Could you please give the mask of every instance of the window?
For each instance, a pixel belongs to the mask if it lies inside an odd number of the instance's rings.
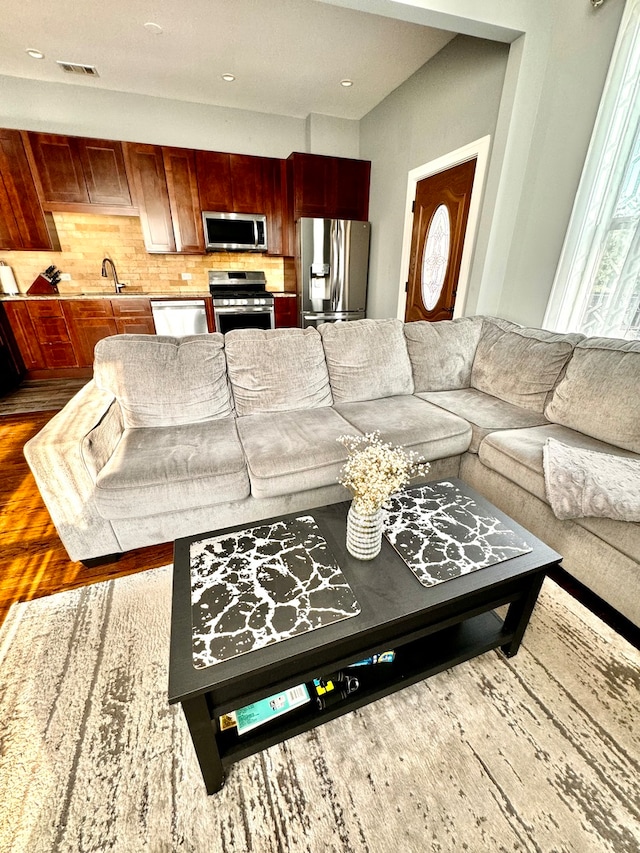
[[[561,331],[577,331],[589,335],[608,336],[640,340],[640,0],[629,0],[623,18],[602,100],[544,322],[545,327]]]

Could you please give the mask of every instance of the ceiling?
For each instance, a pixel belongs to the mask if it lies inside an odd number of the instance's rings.
[[[5,75],[299,117],[317,113],[350,119],[360,119],[418,69],[456,35],[448,32],[311,0],[79,0],[0,0],[2,24],[0,28],[0,75]],[[78,76],[61,71],[55,60],[96,66],[100,77]],[[44,53],[44,59],[32,59],[25,51],[33,47]],[[145,28],[145,23],[157,24],[163,29],[158,35]],[[222,73],[235,74],[235,82],[223,82]],[[350,89],[339,85],[342,78],[354,81]]]

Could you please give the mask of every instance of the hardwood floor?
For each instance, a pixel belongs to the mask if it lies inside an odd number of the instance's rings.
[[[57,535],[24,457],[22,449],[27,440],[38,432],[56,412],[50,411],[0,416],[0,558],[0,625],[4,620],[12,602],[28,600],[65,590],[161,566],[172,562],[173,551],[171,543],[125,553],[119,560],[90,569],[69,559]]]

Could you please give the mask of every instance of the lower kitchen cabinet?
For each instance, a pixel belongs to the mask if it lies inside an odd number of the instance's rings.
[[[127,296],[110,299],[111,306],[116,325],[116,333],[121,334],[155,334],[155,328],[149,298]]]
[[[87,373],[93,365],[95,344],[100,340],[111,335],[126,333],[155,334],[149,298],[144,297],[122,296],[113,298],[103,297],[76,299],[8,300],[3,303],[4,312],[26,370],[39,375],[54,371],[64,371],[64,375]]]
[[[24,301],[3,301],[4,312],[12,332],[23,362],[27,371],[31,371],[45,368],[44,357],[41,350],[33,323],[29,313],[28,303]]]
[[[60,301],[56,299],[40,300],[27,303],[28,311],[40,349],[44,363],[42,367],[49,370],[71,368],[78,368],[78,363]]]
[[[296,294],[275,295],[274,302],[275,328],[290,328],[299,326],[299,321],[297,307],[297,298]]]
[[[93,363],[94,349],[97,342],[103,338],[117,333],[116,323],[111,308],[110,300],[99,298],[95,299],[69,300],[62,300],[61,304],[79,367],[91,367]]]
[[[129,296],[120,297],[71,300],[61,300],[62,306],[75,352],[79,367],[92,367],[94,359],[95,344],[100,340],[111,335],[126,333],[147,334],[155,333],[149,299]]]

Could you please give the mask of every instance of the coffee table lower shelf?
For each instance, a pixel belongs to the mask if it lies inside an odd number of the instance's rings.
[[[360,685],[357,691],[331,707],[320,711],[314,702],[308,703],[249,733],[239,736],[234,728],[219,732],[217,722],[221,710],[212,705],[210,695],[205,705],[201,696],[181,702],[193,736],[204,721],[210,728],[206,752],[196,749],[208,792],[215,793],[222,787],[226,770],[233,764],[254,754],[425,679],[444,670],[492,650],[502,648],[509,655],[516,631],[506,631],[503,620],[492,610],[467,619],[433,633],[395,646],[395,662],[355,668],[352,672],[357,675]],[[309,680],[332,671],[336,664],[329,664],[324,670],[313,674]],[[268,696],[292,685],[274,684]],[[348,663],[361,659],[357,655]],[[208,719],[202,720],[203,710]]]

